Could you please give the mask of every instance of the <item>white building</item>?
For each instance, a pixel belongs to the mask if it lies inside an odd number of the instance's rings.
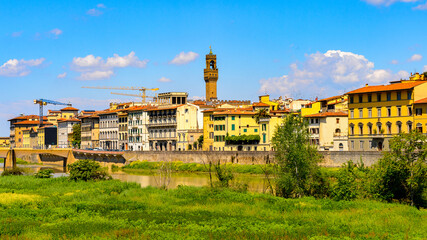
[[[99,116],[99,136],[100,148],[107,150],[119,150],[118,139],[118,117],[117,112],[123,110],[108,110],[98,114]]]
[[[69,136],[73,131],[73,126],[80,123],[80,119],[70,118],[68,119],[59,119],[58,122],[57,134],[58,148],[65,148],[72,147],[71,142],[69,142]]]
[[[130,151],[149,151],[149,141],[148,126],[149,118],[146,110],[146,106],[142,107],[133,107],[128,110],[128,142]]]
[[[346,112],[322,112],[314,114],[305,116],[308,119],[309,123],[310,143],[317,146],[319,150],[334,151],[348,151],[348,116]]]

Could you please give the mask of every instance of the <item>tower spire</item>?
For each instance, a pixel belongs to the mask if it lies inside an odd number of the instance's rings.
[[[212,49],[210,45],[210,53],[212,56],[213,52],[212,54]]]

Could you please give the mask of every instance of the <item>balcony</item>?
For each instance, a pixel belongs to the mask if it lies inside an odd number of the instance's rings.
[[[347,139],[348,137],[348,135],[343,133],[334,133],[333,136],[334,140],[340,140]]]
[[[159,123],[159,122],[154,123],[154,122],[152,123],[147,124],[151,127],[166,126],[175,126],[177,125],[176,121],[171,122],[167,121],[169,122],[163,122]]]

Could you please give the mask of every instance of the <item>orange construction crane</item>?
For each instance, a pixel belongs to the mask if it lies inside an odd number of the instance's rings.
[[[147,96],[146,93],[147,89],[149,91],[157,91],[160,89],[158,88],[154,88],[136,87],[112,87],[103,86],[99,87],[83,87],[81,88],[100,89],[105,89],[124,90],[137,90],[143,92],[139,95],[135,94],[115,93],[111,92],[111,94],[121,95],[128,96],[133,96],[140,97],[142,98],[142,102],[144,103],[146,102],[146,98],[152,98],[153,100],[157,99],[157,96]]]

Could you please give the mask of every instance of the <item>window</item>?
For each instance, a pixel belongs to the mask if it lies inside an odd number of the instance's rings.
[[[401,106],[397,106],[397,116],[401,116]]]
[[[397,100],[401,100],[401,92],[397,92]]]
[[[422,108],[416,108],[416,116],[421,116],[422,114]]]
[[[407,106],[408,110],[408,116],[412,116],[412,106]]]
[[[400,133],[402,132],[401,123],[397,123],[397,132]]]
[[[247,132],[247,129],[244,129],[244,132]]]
[[[257,131],[258,133],[258,129],[254,129],[255,134]]]
[[[336,118],[336,123],[339,124],[340,120],[339,118]]]
[[[362,150],[364,149],[364,141],[361,140],[360,143],[360,147],[359,145],[361,151]]]
[[[363,135],[363,125],[360,124],[359,127],[359,135]]]
[[[350,143],[351,149],[354,149],[354,141],[352,139]]]
[[[408,132],[409,134],[412,130],[412,122],[408,122],[407,125]]]
[[[372,135],[372,125],[368,125],[369,135]]]
[[[381,107],[378,107],[377,110],[377,117],[381,117]]]
[[[263,143],[266,143],[266,134],[263,134]]]
[[[350,118],[354,118],[354,111],[352,108],[350,111]]]
[[[410,100],[411,100],[412,96],[412,91],[407,91],[407,99]]]
[[[361,95],[359,95],[359,103],[362,103],[363,101],[363,96]]]
[[[363,109],[359,109],[359,118],[363,118]]]
[[[235,124],[232,124],[231,126],[231,130],[235,130]]]
[[[391,107],[387,107],[387,117],[391,117]]]
[[[391,94],[389,91],[387,94],[387,101],[391,101]]]
[[[391,123],[390,123],[388,124],[387,125],[387,134],[391,134]]]
[[[232,115],[231,120],[235,120],[235,116],[233,116]]]
[[[319,119],[316,118],[315,121],[315,123],[319,123]]]
[[[262,124],[262,131],[266,131],[266,124]]]
[[[352,95],[350,98],[350,102],[351,104],[354,103],[354,97]]]
[[[379,94],[381,93],[377,94],[377,101],[380,102],[381,102],[381,94]]]
[[[370,94],[368,94],[368,102],[372,102],[372,95]]]
[[[350,127],[350,134],[353,135],[354,135],[354,127],[352,124]]]
[[[368,117],[371,118],[372,116],[372,108],[368,108]]]

